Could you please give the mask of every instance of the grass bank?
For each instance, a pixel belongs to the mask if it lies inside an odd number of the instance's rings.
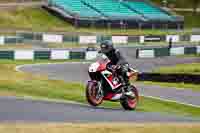
[[[37,62],[29,61],[7,61],[9,60],[2,61],[1,59],[0,64],[0,95],[7,96],[11,96],[9,95],[16,96],[32,96],[38,98],[47,98],[52,99],[69,100],[84,103],[86,103],[85,96],[85,85],[78,83],[67,83],[63,81],[57,80],[50,80],[44,75],[39,74],[33,75],[27,73],[19,72],[16,71],[15,68],[18,65],[36,63],[44,63],[49,61],[35,61]],[[200,118],[200,108],[197,108],[170,102],[166,102],[154,99],[149,98],[141,97],[140,102],[138,106],[137,111],[146,112],[157,112],[169,114],[174,114],[187,116],[198,117]],[[115,107],[117,108],[122,107],[117,103],[106,102],[102,105],[104,106]]]
[[[83,45],[76,43],[56,43],[40,44],[35,44],[23,43],[19,44],[21,43],[17,44],[10,44],[0,45],[0,50],[3,49],[15,49],[13,50],[18,49],[28,49],[32,50],[32,49],[47,48],[80,48],[84,47],[85,48],[89,45]]]
[[[191,1],[186,0],[167,0],[170,1],[168,2],[173,1],[171,2],[175,4],[175,7],[180,8],[192,8],[193,6]],[[150,0],[153,2],[159,5],[162,5],[163,0]],[[200,5],[197,6],[200,7]]]
[[[177,90],[181,90],[188,89],[193,91],[200,92],[200,85],[199,84],[195,84],[183,83],[172,83],[162,82],[158,82],[144,81],[145,82],[140,82],[145,84],[148,85],[163,86],[163,87],[176,88]]]
[[[19,2],[39,2],[43,0],[0,0],[0,3],[6,3]]]
[[[8,44],[4,45],[0,45],[0,49],[32,49],[35,47],[31,44]]]
[[[200,63],[192,63],[190,64],[179,64],[175,66],[168,67],[164,67],[156,68],[154,71],[153,69],[153,73],[170,74],[189,74],[200,75]],[[179,89],[189,89],[193,91],[198,91],[199,93],[200,89],[200,84],[178,83],[172,83],[162,82],[158,82],[144,81],[146,82],[141,82],[148,85],[156,85],[165,87],[169,87]],[[190,55],[194,57],[199,57],[199,55],[195,56],[197,55]]]
[[[179,32],[170,30],[169,31],[165,30],[144,30],[124,29],[110,29],[110,30],[105,28],[101,29],[91,28],[92,27],[82,28],[74,28],[74,26],[69,23],[58,18],[54,16],[45,10],[41,8],[25,8],[21,7],[16,9],[8,10],[2,10],[0,15],[0,19],[1,23],[0,24],[0,28],[5,29],[15,29],[37,31],[43,32],[58,31],[66,32],[87,33],[92,33],[97,34],[95,33],[108,34],[113,34],[122,35],[120,34],[127,35],[136,35],[151,34],[156,35],[175,34],[188,34],[192,32],[190,29],[183,32]],[[198,16],[193,18],[188,18],[194,22],[194,20],[198,18]],[[190,25],[190,22],[186,24]],[[186,25],[186,27],[190,27],[188,26]],[[200,25],[198,22],[197,25],[198,23],[200,27]]]
[[[49,124],[1,124],[0,127],[0,132],[13,133],[27,133],[25,132],[34,133],[67,133],[65,132],[72,133],[89,133],[87,132],[99,133],[147,133],[151,132],[156,133],[199,133],[200,131],[200,124],[190,124],[186,123],[182,124],[170,123],[160,124],[156,123],[152,124],[148,123],[141,124],[135,123],[129,124],[131,123],[117,123],[119,124],[113,123],[115,124],[107,123],[100,124],[96,123],[97,124],[92,123],[84,124],[68,124],[70,123],[62,124],[56,124],[53,123]]]
[[[177,14],[184,16],[184,19],[185,23],[184,23],[186,28],[189,28],[200,27],[200,18],[199,20],[200,16],[200,12],[199,12],[195,14],[194,14],[191,12],[177,12]]]
[[[200,63],[193,63],[191,64],[180,64],[175,66],[167,67],[161,67],[154,70],[153,69],[153,73],[169,74],[171,73],[180,74],[178,73],[183,74],[194,74],[199,75],[200,73]]]
[[[0,19],[1,23],[0,24],[0,28],[5,29],[24,29],[36,31],[58,31],[67,28],[68,30],[72,28],[72,26],[64,21],[52,15],[51,15],[45,10],[41,8],[26,8],[21,7],[11,10],[1,10]]]

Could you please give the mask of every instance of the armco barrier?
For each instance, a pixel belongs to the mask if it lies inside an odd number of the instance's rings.
[[[90,51],[86,52],[86,54],[85,59],[88,60],[92,60],[96,58],[98,53],[98,51]]]
[[[33,60],[34,58],[34,51],[32,50],[16,50],[14,53],[14,59],[17,60]]]
[[[167,42],[171,41],[169,40],[172,39],[172,42],[180,42],[180,36],[178,35],[167,35],[166,38],[166,42]]]
[[[43,50],[41,51],[34,51],[34,59],[50,59],[51,51],[45,50],[46,51]]]
[[[60,43],[69,42],[85,44],[92,43],[98,43],[105,40],[110,40],[114,42],[112,43],[118,44],[131,43],[135,43],[154,42],[169,42],[170,38],[171,38],[173,42],[179,42],[183,41],[194,42],[200,42],[200,35],[165,35],[161,36],[153,35],[130,36],[126,35],[112,35],[114,36],[108,35],[76,35],[57,33],[35,33],[29,32],[31,33],[15,32],[17,33],[13,36],[6,36],[0,37],[0,44],[15,43],[22,43],[25,41],[38,41],[50,43]]]
[[[200,54],[200,46],[197,46],[197,53]]]
[[[11,44],[14,43],[12,44],[17,43],[23,43],[24,41],[25,40],[21,37],[14,36],[10,36],[8,37],[4,37],[4,44]]]
[[[93,44],[97,43],[97,36],[80,36],[79,39],[79,44],[86,44],[95,43]]]
[[[45,59],[57,60],[61,59],[81,59],[92,60],[96,58],[98,53],[98,51],[72,51],[61,49],[57,49],[51,50],[47,49],[47,50],[6,50],[0,50],[0,59],[11,59],[22,60]],[[166,48],[162,48],[146,49],[137,49],[135,53],[134,53],[136,58],[152,58],[168,56],[174,55],[187,54],[200,54],[200,46],[195,46],[197,47],[179,47],[170,49]]]
[[[154,58],[155,57],[153,48],[152,51],[150,48],[149,50],[147,49],[144,50],[139,50],[138,55],[139,58]]]
[[[162,42],[166,40],[166,37],[165,36],[153,35],[146,35],[148,36],[144,36],[144,42]]]
[[[151,58],[162,57],[166,56],[181,55],[196,54],[200,54],[200,46],[194,46],[190,47],[177,47],[167,48],[169,47],[160,48],[144,49],[137,49],[136,56],[136,58]]]
[[[16,51],[10,50],[1,50],[0,53],[0,59],[4,59],[19,60],[35,60],[39,59],[52,60],[57,60],[74,59],[78,59],[93,60],[97,57],[98,51],[72,51],[60,49],[56,49],[52,50],[14,50]]]
[[[5,41],[4,36],[0,36],[0,45],[4,45],[5,43]]]
[[[147,81],[162,82],[180,83],[187,83],[200,84],[200,75],[184,74],[167,74],[151,73],[142,73],[138,75],[138,80],[141,81]]]
[[[154,51],[155,57],[159,57],[168,56],[170,55],[169,48],[155,48]]]
[[[9,59],[13,60],[14,58],[14,51],[2,51],[1,49],[0,54],[0,59]]]
[[[112,42],[115,44],[127,44],[128,42],[128,36],[112,36]]]
[[[69,59],[70,57],[70,55],[68,54],[70,54],[68,50],[51,50],[51,54],[50,59],[54,60],[65,59]]]
[[[197,47],[185,47],[184,50],[184,54],[197,54]]]
[[[70,42],[77,43],[79,39],[78,37],[74,35],[75,36],[71,35],[73,36],[69,35],[71,36],[63,36],[63,42]]]
[[[70,51],[70,59],[85,59],[85,52],[83,51]]]
[[[63,36],[61,35],[57,35],[47,34],[43,34],[42,38],[43,42],[52,43],[62,43],[63,41]]]
[[[102,41],[109,40],[111,41],[112,40],[112,36],[107,36],[103,35],[99,37],[102,38],[97,41],[101,41],[100,42]]]
[[[140,42],[140,37],[138,36],[128,36],[128,43],[136,43]]]
[[[191,35],[190,40],[192,42],[200,42],[200,35]]]
[[[184,55],[184,47],[173,47],[175,48],[171,48],[170,51],[170,55]]]

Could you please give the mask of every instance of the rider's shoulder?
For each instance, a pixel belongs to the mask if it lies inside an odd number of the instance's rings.
[[[120,50],[119,49],[115,49],[115,53],[120,53]]]

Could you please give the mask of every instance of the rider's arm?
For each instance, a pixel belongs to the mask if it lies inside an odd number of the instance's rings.
[[[115,51],[116,56],[118,59],[118,61],[116,65],[128,64],[126,63],[128,63],[122,55],[118,49]]]

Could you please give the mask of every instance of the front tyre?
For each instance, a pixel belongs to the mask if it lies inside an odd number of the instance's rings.
[[[123,96],[125,97],[121,98],[120,102],[122,106],[125,110],[135,110],[139,100],[139,95],[136,87],[132,86],[131,87],[130,91],[132,91],[134,95],[134,99],[133,97]]]
[[[88,82],[86,89],[86,98],[89,104],[93,106],[97,106],[101,104],[103,101],[103,95],[101,94],[99,94],[99,87],[97,82],[89,81],[91,82]]]

